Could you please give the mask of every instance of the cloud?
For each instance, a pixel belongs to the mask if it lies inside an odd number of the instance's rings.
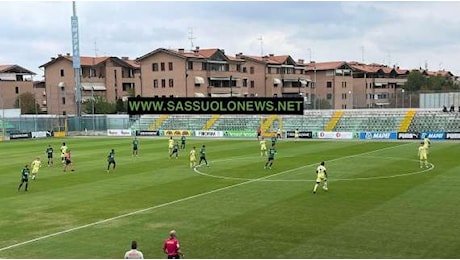
[[[376,62],[397,63],[408,68],[419,67],[426,60],[436,68],[442,63],[445,68],[460,71],[457,62],[460,58],[458,43],[460,39],[460,16],[457,12],[460,8],[460,2],[319,2],[301,1],[287,2],[281,1],[255,2],[178,2],[85,1],[77,3],[80,31],[80,50],[82,55],[119,56],[139,57],[157,48],[191,48],[189,29],[193,29],[193,44],[202,48],[222,48],[229,56],[241,52],[251,55],[260,55],[262,46],[264,54],[290,55],[295,59],[309,60],[310,53],[315,61],[341,60],[364,60],[369,63]],[[2,14],[0,45],[0,64],[18,64],[40,74],[38,67],[59,53],[71,52],[70,17],[72,13],[72,2],[0,2]],[[264,45],[257,39],[262,36]]]

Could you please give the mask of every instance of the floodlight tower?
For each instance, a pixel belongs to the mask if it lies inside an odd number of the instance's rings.
[[[72,45],[73,49],[73,67],[74,71],[75,93],[75,100],[76,108],[75,112],[77,119],[78,123],[81,115],[81,69],[80,58],[79,41],[79,37],[78,18],[76,14],[76,4],[73,0],[73,15],[71,18]]]

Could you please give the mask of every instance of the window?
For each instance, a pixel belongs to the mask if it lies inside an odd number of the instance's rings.
[[[347,99],[347,94],[346,93],[342,93],[341,98],[342,96],[342,100]]]
[[[207,63],[203,62],[202,65],[202,70],[205,71],[207,70]]]
[[[247,73],[247,68],[245,67],[243,67],[243,73]]]
[[[133,89],[134,87],[134,83],[123,83],[122,86],[123,91],[127,91]]]
[[[331,100],[332,99],[332,95],[333,94],[329,93],[327,95],[327,100]]]
[[[161,81],[161,87],[164,88],[166,87],[166,81],[167,80],[163,79]]]
[[[64,77],[64,69],[61,69],[60,72],[60,76],[63,77]]]
[[[189,70],[193,70],[193,61],[188,61],[188,65],[187,69]]]
[[[169,79],[169,87],[172,88],[174,87],[174,80],[173,79]]]
[[[173,64],[174,63],[170,62],[169,61],[168,66],[169,71],[173,71]]]
[[[272,74],[272,68],[269,67],[268,70],[268,74]]]
[[[62,103],[64,106],[66,102],[65,97],[62,97]]]
[[[254,74],[254,67],[250,67],[250,74]]]
[[[152,63],[152,71],[158,71],[158,63]]]
[[[327,81],[327,88],[332,88],[332,82],[331,81]]]
[[[250,87],[253,88],[255,87],[255,84],[254,80],[251,80],[250,83]]]
[[[342,84],[342,88],[346,88],[347,87],[347,83],[348,82],[344,81],[340,83]]]
[[[15,93],[18,94],[19,94],[19,87],[16,86],[15,89]]]
[[[236,66],[236,70],[239,72],[241,72],[241,64],[237,64]]]
[[[96,69],[92,68],[90,69],[90,73],[89,77],[96,77]]]
[[[242,82],[243,86],[243,87],[247,87],[248,85],[248,79],[243,79],[243,84]]]
[[[153,87],[156,88],[158,88],[158,80],[156,79],[154,79],[153,83]]]
[[[165,63],[163,62],[162,61],[160,65],[161,67],[161,71],[165,71]]]

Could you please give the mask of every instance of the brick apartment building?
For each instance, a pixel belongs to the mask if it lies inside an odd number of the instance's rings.
[[[136,62],[126,57],[84,57],[80,57],[81,65],[81,80],[82,102],[88,101],[94,96],[101,96],[107,99],[108,102],[114,102],[118,99],[126,100],[128,96],[137,95],[136,90],[138,87],[142,90],[140,78],[140,67]],[[73,59],[68,52],[66,55],[59,55],[53,58],[48,62],[40,66],[44,68],[45,74],[46,100],[47,110],[49,114],[75,114],[75,107],[74,70],[72,64]]]
[[[313,109],[318,106],[320,100],[325,100],[330,104],[333,109],[368,108],[383,107],[387,107],[396,100],[397,89],[401,90],[402,87],[407,80],[408,70],[403,70],[378,64],[372,64],[368,65],[356,62],[334,61],[336,62],[312,62],[307,65],[307,74],[312,78],[315,83],[312,92]]]
[[[161,97],[234,97],[294,96],[305,95],[308,83],[310,79],[305,73],[305,64],[298,64],[289,56],[278,56],[270,55],[266,57],[245,56],[241,53],[233,57],[226,55],[224,51],[219,49],[202,49],[198,47],[192,51],[187,52],[183,49],[175,50],[160,48],[136,59],[140,63],[142,79],[140,95],[144,96]]]
[[[0,96],[1,108],[8,109],[15,108],[15,103],[19,95],[27,92],[34,93],[33,76],[37,74],[29,70],[18,65],[0,65]]]

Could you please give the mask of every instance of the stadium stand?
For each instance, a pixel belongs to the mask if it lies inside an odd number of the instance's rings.
[[[374,131],[376,132],[397,131],[399,127],[407,112],[407,110],[399,109],[376,110],[368,109],[361,109],[357,110],[344,110],[344,113],[341,118],[337,123],[333,131],[344,131],[348,132],[357,131]]]
[[[409,126],[408,131],[413,132],[455,132],[460,130],[460,113],[456,112],[443,112],[438,109],[434,110],[428,110],[417,110],[415,115],[410,125]]]
[[[206,129],[220,131],[257,131],[263,124],[266,132],[275,132],[279,126],[285,131],[298,129],[312,131],[325,131],[328,125],[336,114],[336,110],[311,110],[305,111],[304,116],[278,115],[274,121],[275,116],[265,115],[222,115],[218,117],[210,115],[171,115],[167,116],[161,115],[143,115],[138,119],[132,120],[132,124],[136,129],[143,130],[151,130],[154,125],[159,130],[201,130]],[[402,127],[403,123],[409,125],[403,127],[409,132],[455,132],[460,131],[460,112],[443,112],[438,109],[350,109],[348,110],[342,110],[343,113],[330,131],[356,132],[360,131],[379,132],[384,132],[399,131]],[[265,126],[267,122],[271,125]],[[408,115],[410,111],[411,116]]]

